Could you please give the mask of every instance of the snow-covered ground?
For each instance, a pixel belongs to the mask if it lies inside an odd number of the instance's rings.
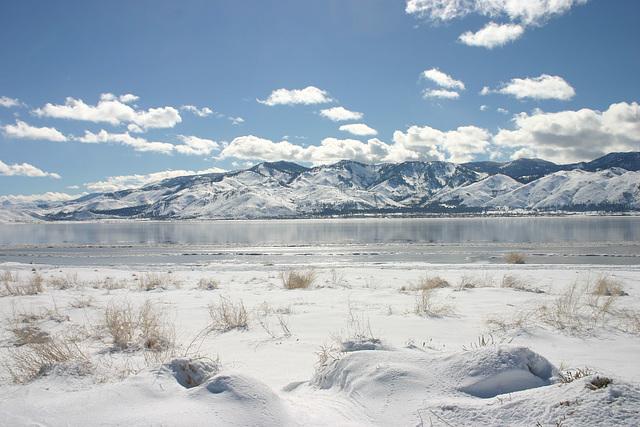
[[[640,265],[434,264],[416,262],[315,265],[313,255],[292,264],[281,263],[277,257],[251,264],[183,264],[141,267],[130,265],[103,266],[8,263],[0,264],[0,297],[2,381],[0,385],[0,425],[338,425],[531,426],[640,425]],[[283,281],[290,272],[311,280],[309,288],[286,290]]]

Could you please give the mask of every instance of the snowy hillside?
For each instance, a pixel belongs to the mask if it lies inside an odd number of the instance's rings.
[[[107,219],[111,218],[208,219],[288,218],[331,214],[384,213],[475,212],[494,209],[579,210],[589,209],[622,211],[640,208],[640,153],[613,153],[592,162],[562,166],[536,159],[522,159],[506,163],[488,162],[457,164],[446,162],[408,162],[397,164],[369,165],[351,161],[343,161],[333,165],[310,168],[287,162],[263,163],[246,170],[173,178],[140,188],[109,193],[88,195],[68,202],[8,205],[0,209],[0,221]]]

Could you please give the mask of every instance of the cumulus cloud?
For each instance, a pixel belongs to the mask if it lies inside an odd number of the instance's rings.
[[[570,100],[575,94],[574,88],[570,85],[561,77],[544,74],[535,78],[524,78],[526,79],[515,78],[501,87],[496,92],[503,94],[512,95],[519,99],[529,98],[534,99],[547,99]]]
[[[185,144],[175,146],[176,151],[182,154],[191,155],[209,155],[212,151],[220,149],[217,142],[211,140],[199,138],[194,136],[189,136],[179,135],[180,140]]]
[[[334,100],[328,96],[328,92],[325,91],[313,86],[309,86],[303,89],[289,90],[282,88],[273,91],[266,100],[259,100],[257,101],[268,106],[283,105],[289,105],[302,104],[306,105],[324,103],[333,102]]]
[[[379,133],[374,129],[365,124],[347,124],[339,127],[339,130],[348,132],[355,135],[363,136],[376,135]]]
[[[550,18],[559,16],[567,12],[575,5],[585,4],[589,0],[407,0],[406,12],[420,18],[436,22],[444,22],[474,14],[488,17],[492,19],[505,18],[516,24],[497,24],[492,22],[476,33],[466,32],[460,36],[459,40],[469,45],[490,48],[501,46],[520,37],[527,26],[540,26],[546,23]]]
[[[348,110],[343,107],[334,107],[329,109],[324,109],[320,111],[320,115],[329,119],[335,122],[339,121],[352,120],[359,120],[363,118],[365,114]]]
[[[436,68],[432,68],[432,69],[424,71],[420,76],[424,78],[432,81],[438,85],[442,87],[451,89],[464,90],[465,86],[463,82],[458,80],[453,79],[451,76],[443,72]]]
[[[517,24],[498,24],[491,22],[483,28],[475,33],[469,31],[462,34],[459,38],[460,41],[465,44],[471,46],[478,46],[490,49],[504,45],[521,37],[524,32],[524,27]]]
[[[122,123],[130,123],[129,131],[141,131],[151,128],[166,128],[173,127],[182,120],[177,110],[169,106],[140,111],[124,103],[137,99],[136,95],[127,94],[118,98],[112,94],[102,94],[96,106],[86,104],[80,99],[68,97],[64,105],[56,105],[48,103],[42,108],[35,109],[33,113],[40,117],[47,117],[94,122],[106,122],[116,126]]]
[[[18,120],[15,125],[7,125],[3,127],[5,135],[12,138],[23,138],[37,140],[46,140],[58,142],[62,142],[67,141],[67,137],[53,127],[35,127],[27,124],[27,123]]]
[[[506,17],[512,21],[518,21],[528,25],[540,25],[552,17],[564,14],[574,5],[585,4],[588,0],[495,0],[407,0],[406,12],[433,21],[447,21],[473,14],[491,17]]]
[[[191,105],[184,105],[180,107],[180,110],[183,110],[188,111],[200,117],[206,117],[211,115],[214,113],[210,108],[206,107],[199,109],[195,106]]]
[[[535,154],[539,157],[558,163],[567,163],[592,160],[610,152],[640,151],[640,106],[637,102],[630,103],[623,102],[611,105],[605,112],[588,109],[576,111],[565,111],[554,113],[546,113],[539,110],[532,114],[522,113],[514,117],[515,130],[501,130],[492,138],[495,144],[521,149],[517,153]]]
[[[154,152],[166,154],[170,154],[174,149],[174,145],[169,143],[159,142],[152,142],[140,137],[133,137],[127,132],[120,134],[115,134],[109,133],[103,130],[96,134],[86,130],[84,137],[77,137],[76,140],[85,143],[118,143],[132,147],[137,151],[144,152]]]
[[[14,107],[23,106],[24,104],[17,99],[10,98],[5,96],[1,96],[3,97],[0,97],[0,107],[10,108]]]
[[[460,127],[456,130],[444,132],[427,126],[423,127],[411,126],[406,133],[399,131],[394,132],[393,139],[395,143],[408,150],[419,154],[419,160],[431,161],[434,160],[445,160],[445,152],[449,153],[447,160],[455,162],[465,162],[474,159],[474,154],[485,153],[489,145],[490,134],[487,130],[473,126],[466,126]]]
[[[427,89],[423,91],[423,98],[427,99],[430,98],[459,99],[460,95],[458,92],[444,89]]]
[[[60,179],[61,177],[57,173],[53,173],[45,172],[28,163],[16,164],[8,165],[1,161],[0,162],[0,176],[14,176],[37,177],[47,177],[51,178]]]
[[[258,159],[266,161],[290,160],[295,161],[309,161],[309,157],[305,153],[305,149],[288,141],[275,142],[251,135],[234,138],[220,153],[220,158],[224,158],[231,157],[243,159]]]
[[[94,192],[111,192],[140,187],[144,186],[167,179],[183,176],[217,173],[225,172],[225,170],[217,168],[212,168],[195,172],[190,170],[172,170],[157,172],[149,174],[140,174],[116,176],[109,177],[104,181],[93,182],[84,184],[88,189]]]

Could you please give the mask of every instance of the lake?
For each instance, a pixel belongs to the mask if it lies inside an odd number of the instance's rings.
[[[0,225],[0,262],[5,261],[64,264],[104,264],[239,263],[268,263],[272,259],[303,264],[310,256],[316,262],[336,265],[355,262],[382,263],[423,261],[437,263],[503,262],[504,253],[514,250],[525,253],[528,263],[640,264],[640,216],[569,216],[565,217],[469,218],[391,218],[177,222],[138,221],[134,222],[91,222]]]

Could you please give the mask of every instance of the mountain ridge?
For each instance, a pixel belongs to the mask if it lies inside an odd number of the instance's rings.
[[[244,170],[169,178],[138,188],[86,195],[70,201],[5,206],[0,209],[0,221],[5,222],[30,220],[41,221],[131,218],[136,219],[230,219],[283,218],[374,213],[427,214],[447,212],[463,212],[474,213],[497,210],[506,211],[514,209],[536,211],[563,210],[572,211],[593,210],[624,211],[640,209],[640,152],[611,153],[590,162],[562,165],[538,159],[521,159],[508,162],[479,162],[459,164],[441,161],[368,164],[346,160],[330,165],[308,167],[285,161],[261,163]]]

